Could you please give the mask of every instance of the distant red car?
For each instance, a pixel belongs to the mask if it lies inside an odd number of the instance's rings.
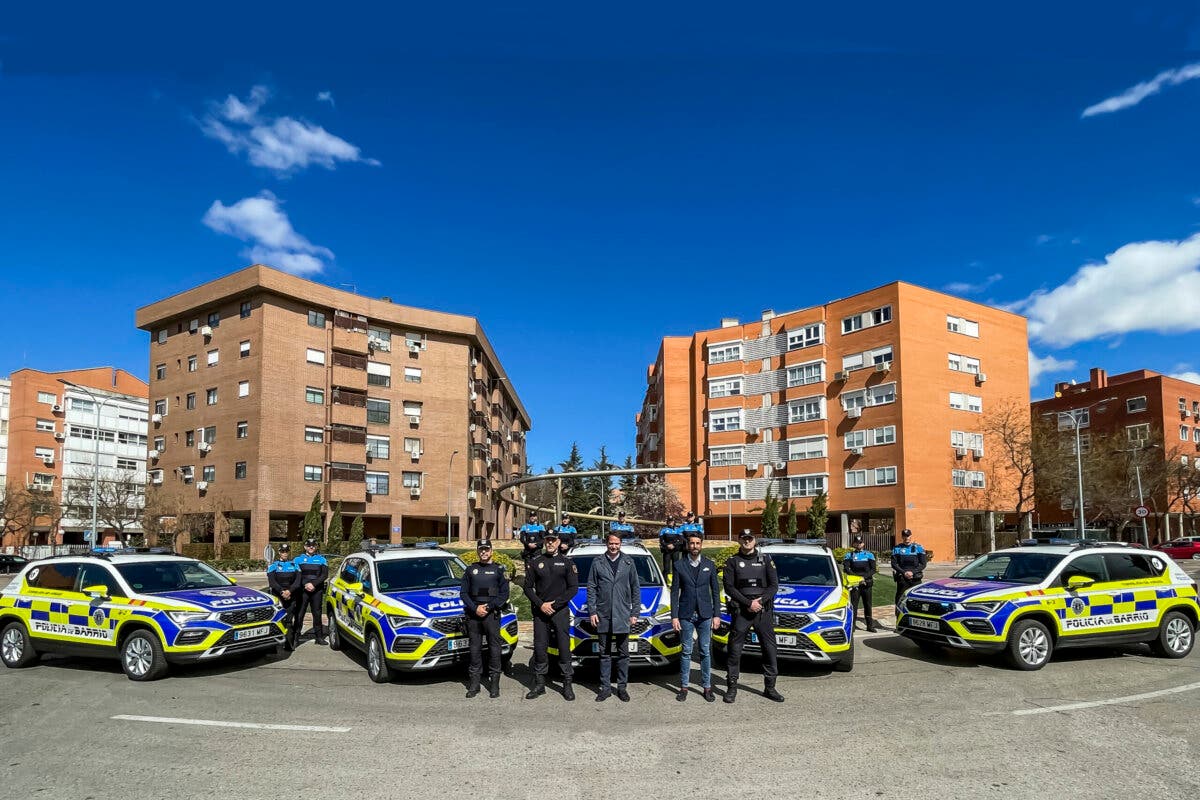
[[[1188,559],[1200,560],[1200,537],[1187,537],[1170,541],[1155,548],[1165,553],[1175,560]]]

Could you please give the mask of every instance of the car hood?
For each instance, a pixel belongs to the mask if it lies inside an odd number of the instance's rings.
[[[640,616],[653,616],[664,599],[665,593],[664,589],[660,587],[641,587],[640,594],[641,607]],[[571,611],[578,616],[582,616],[588,613],[586,609],[587,591],[585,587],[580,589],[570,603]]]
[[[960,602],[984,595],[1001,594],[1021,590],[1027,591],[1035,588],[1030,585],[1005,582],[947,578],[923,583],[908,592],[908,597],[916,599],[935,601]]]
[[[205,610],[216,612],[270,605],[275,601],[269,596],[256,590],[234,585],[225,587],[181,590],[154,594],[154,597],[166,600],[180,601]]]
[[[384,596],[394,604],[401,607],[409,616],[438,617],[458,615],[463,613],[464,606],[462,602],[459,588],[444,587],[429,589],[422,589],[393,592],[387,592]]]
[[[840,594],[840,587],[818,586],[781,583],[777,589],[774,601],[774,610],[778,613],[801,612],[809,612],[817,610],[830,601],[835,594]]]

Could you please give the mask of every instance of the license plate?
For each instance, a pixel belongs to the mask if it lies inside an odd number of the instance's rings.
[[[778,634],[776,638],[779,646],[796,646],[798,643],[798,638],[794,635]]]
[[[469,646],[469,639],[463,638],[457,639],[450,639],[448,643],[448,650],[453,651],[467,649]]]
[[[630,639],[628,642],[628,652],[632,654],[640,652],[643,642],[640,640]],[[601,653],[600,641],[593,641],[591,649],[593,653]]]
[[[933,631],[940,631],[940,624],[937,620],[933,620],[916,617],[909,617],[908,622],[911,627]]]
[[[238,630],[234,632],[234,640],[239,641],[257,638],[269,635],[272,626],[261,626],[253,628]]]

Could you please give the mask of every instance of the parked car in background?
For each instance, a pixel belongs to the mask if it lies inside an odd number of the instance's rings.
[[[1200,560],[1200,537],[1186,537],[1167,542],[1154,548],[1163,552],[1175,560],[1193,559]]]
[[[0,574],[13,574],[19,572],[29,563],[29,559],[16,555],[0,554]]]

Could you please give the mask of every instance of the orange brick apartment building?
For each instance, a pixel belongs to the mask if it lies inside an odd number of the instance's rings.
[[[184,513],[213,514],[217,524],[240,519],[255,554],[260,553],[274,527],[275,536],[294,538],[315,493],[320,492],[325,519],[340,500],[347,534],[353,516],[363,515],[367,538],[447,537],[447,516],[458,539],[491,536],[511,528],[511,511],[500,508],[496,486],[525,471],[525,437],[531,421],[476,319],[410,307],[334,289],[259,264],[138,309],[137,326],[150,334],[150,483],[183,503]]]
[[[726,318],[720,328],[663,339],[656,362],[647,369],[647,388],[637,422],[637,464],[693,465],[692,473],[668,476],[686,506],[704,515],[709,537],[728,537],[728,514],[735,530],[758,527],[762,500],[770,486],[776,496],[792,499],[802,518],[814,495],[826,490],[830,509],[829,538],[845,542],[855,532],[887,533],[908,527],[939,561],[955,557],[955,523],[980,525],[984,511],[1011,512],[1015,506],[1003,465],[990,461],[982,420],[993,403],[1029,403],[1027,321],[1021,316],[899,281],[858,295],[786,314],[764,311],[761,320],[746,324]]]

